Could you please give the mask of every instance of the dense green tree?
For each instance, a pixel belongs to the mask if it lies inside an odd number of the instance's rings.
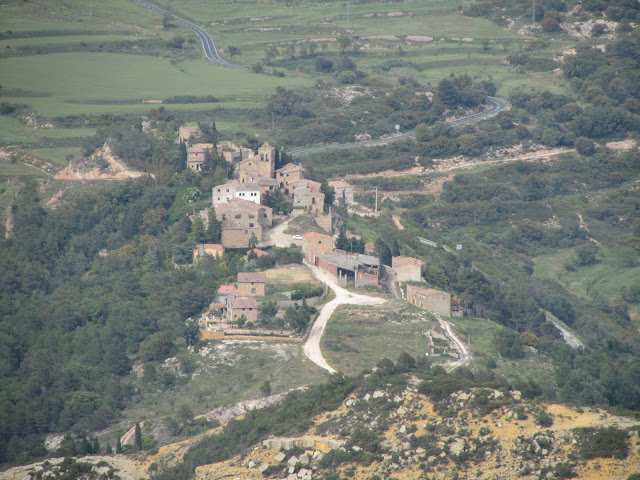
[[[135,447],[139,450],[142,450],[142,437],[140,425],[141,424],[137,423],[135,424],[134,439],[134,443]]]

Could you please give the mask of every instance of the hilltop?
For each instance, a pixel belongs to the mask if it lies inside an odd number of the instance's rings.
[[[477,387],[465,388],[447,394],[448,389],[425,394],[437,381],[441,387],[463,381],[464,374],[422,381],[416,376],[381,374],[381,368],[351,384],[354,389],[334,409],[314,415],[298,434],[281,437],[270,435],[258,441],[245,443],[241,451],[227,460],[196,466],[196,478],[212,480],[231,478],[247,480],[280,479],[350,478],[357,480],[392,477],[402,480],[467,478],[490,479],[498,478],[555,479],[567,478],[623,480],[638,470],[640,456],[637,447],[639,426],[637,420],[616,416],[599,409],[584,410],[555,404],[534,403],[524,398],[521,392],[502,387],[498,389]],[[137,480],[149,474],[180,463],[184,455],[193,458],[194,452],[202,450],[209,436],[224,436],[221,427],[192,440],[164,446],[157,452],[146,457],[134,454],[80,458],[79,462],[99,463],[104,473],[112,466],[119,478]],[[258,421],[252,412],[245,419],[228,424],[225,429],[250,431]],[[40,467],[33,465],[6,471],[0,479],[22,479],[30,471],[39,471]],[[296,405],[296,397],[290,397],[285,403]],[[56,466],[62,459],[53,459],[49,462]],[[274,424],[271,431],[280,430]]]

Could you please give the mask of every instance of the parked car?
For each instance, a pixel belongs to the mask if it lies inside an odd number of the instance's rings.
[[[302,236],[300,235],[293,235],[293,239],[296,240],[302,240]]]

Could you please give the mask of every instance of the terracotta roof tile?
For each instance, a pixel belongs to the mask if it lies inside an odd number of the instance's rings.
[[[266,274],[262,272],[238,272],[238,283],[266,283]]]

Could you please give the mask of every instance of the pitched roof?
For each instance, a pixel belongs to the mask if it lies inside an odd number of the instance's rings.
[[[263,272],[239,272],[237,282],[240,283],[266,283],[266,274]]]
[[[325,238],[331,240],[333,239],[328,235],[316,232],[307,232],[302,235],[303,239],[307,239],[317,237]]]
[[[303,170],[303,166],[291,163],[288,163],[275,171],[277,172],[285,172],[290,171]]]
[[[277,186],[278,184],[277,180],[273,178],[261,176],[259,176],[255,182],[259,184],[261,186]]]
[[[237,295],[238,291],[235,285],[221,285],[218,290],[217,293],[219,295]]]
[[[193,250],[199,250],[201,246],[204,248],[205,252],[212,251],[216,251],[222,253],[224,253],[224,247],[220,244],[199,244],[194,247]]]
[[[418,266],[422,266],[425,265],[425,262],[416,258],[410,257],[406,257],[399,256],[395,257],[392,257],[392,264],[398,264],[396,265],[407,264],[413,264]]]
[[[432,288],[427,288],[414,285],[408,285],[407,289],[408,288],[411,287],[411,290],[412,289],[418,293],[425,295],[438,294],[449,294],[446,292],[441,290],[437,290]]]
[[[236,191],[259,191],[260,189],[260,185],[256,182],[250,182],[246,183],[241,183],[236,186]]]
[[[237,297],[229,300],[229,305],[233,308],[258,308],[258,303],[254,298],[246,297]]]
[[[259,148],[274,148],[267,142],[269,141],[265,141],[263,145]]]
[[[347,188],[352,187],[352,185],[345,181],[339,180],[335,181],[331,181],[327,183],[334,188]]]
[[[248,255],[253,252],[258,257],[269,255],[269,253],[263,250],[256,248],[252,248],[254,249],[247,250],[246,254]]]
[[[215,207],[217,215],[239,211],[246,211],[257,212],[261,209],[265,209],[272,210],[268,207],[254,203],[254,202],[238,198],[233,198],[226,203],[216,204]]]

